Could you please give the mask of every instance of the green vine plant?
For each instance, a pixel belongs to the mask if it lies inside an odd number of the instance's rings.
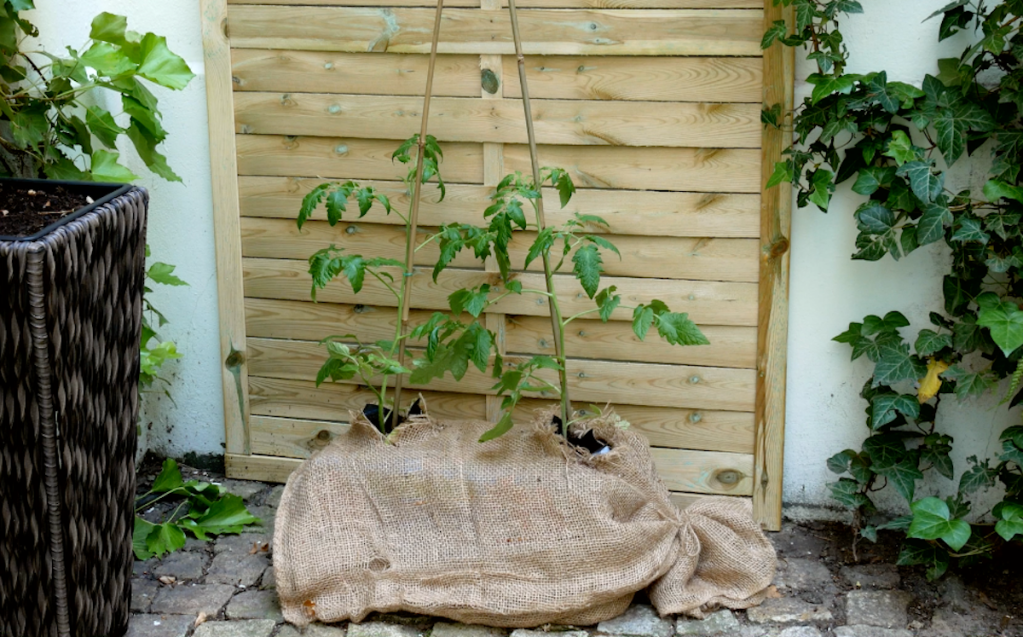
[[[147,88],[146,81],[173,90],[183,89],[194,76],[184,60],[169,49],[165,38],[152,33],[139,34],[128,30],[126,17],[104,12],[92,20],[89,40],[79,49],[66,47],[67,56],[57,56],[45,51],[22,50],[26,38],[39,36],[38,29],[19,13],[34,8],[34,0],[3,0],[0,4],[0,177],[43,178],[105,182],[129,182],[139,178],[121,163],[116,142],[126,136],[148,169],[168,181],[181,181],[157,148],[167,138],[156,96]],[[159,382],[167,386],[167,381],[159,376],[163,364],[180,357],[173,342],[160,340],[152,321],[160,328],[168,321],[149,301],[150,284],[185,285],[173,272],[176,266],[154,261],[147,268],[140,356],[140,387],[147,390]],[[118,117],[95,103],[95,96],[104,91],[119,96],[122,110]],[[117,122],[127,116],[126,128]]]
[[[507,176],[496,186],[491,205],[482,214],[484,224],[448,223],[417,246],[417,251],[435,242],[440,254],[431,272],[434,282],[462,250],[469,250],[481,263],[492,258],[497,266],[496,281],[454,291],[448,298],[450,312],[435,312],[427,321],[403,333],[397,322],[393,340],[361,344],[352,334],[324,338],[328,356],[317,376],[317,386],[325,381],[348,381],[357,377],[376,394],[382,413],[387,405],[388,377],[407,373],[412,384],[425,384],[448,373],[460,382],[472,366],[497,380],[493,388],[502,399],[502,414],[495,426],[481,437],[481,443],[502,435],[512,428],[514,408],[525,395],[554,395],[561,401],[563,435],[573,418],[566,372],[567,356],[535,356],[505,360],[496,348],[496,335],[484,325],[485,311],[510,295],[537,294],[555,316],[563,343],[566,328],[572,321],[595,314],[605,323],[617,312],[632,310],[634,334],[642,341],[653,326],[666,342],[678,345],[708,344],[706,337],[686,314],[673,312],[659,299],[636,306],[624,305],[615,285],[600,288],[604,252],[620,253],[611,242],[591,229],[607,229],[607,221],[597,216],[577,213],[561,226],[541,228],[538,203],[545,183],[557,190],[563,208],[576,190],[567,172],[559,168],[542,168],[540,185],[518,172]],[[313,254],[309,259],[313,295],[337,277],[346,279],[354,294],[360,291],[368,273],[393,295],[401,315],[404,287],[412,282],[400,276],[404,263],[392,259],[363,257],[332,245]],[[358,202],[360,219],[376,203],[405,220],[407,241],[410,227],[409,216],[396,211],[384,195],[350,181],[323,183],[306,194],[297,220],[300,228],[322,202],[330,225],[338,224],[351,197]],[[518,276],[535,260],[556,253],[556,265],[544,273],[548,283],[571,262],[572,273],[595,306],[572,316],[564,316],[556,293],[524,287]],[[443,154],[435,138],[426,136],[423,181],[436,177],[442,201],[445,193],[439,169]],[[416,135],[402,143],[392,157],[409,167],[403,182],[411,195],[416,177],[415,152],[420,137]],[[513,264],[509,250],[515,232],[537,232],[522,265]],[[399,340],[426,344],[410,368],[400,365],[395,358]],[[533,219],[526,217],[532,207]]]
[[[876,261],[889,255],[896,261],[929,244],[942,243],[951,256],[949,270],[942,273],[944,304],[929,313],[931,327],[908,334],[909,320],[898,311],[863,318],[833,340],[850,345],[853,360],[866,356],[874,368],[860,394],[867,402],[865,422],[869,433],[860,450],[846,449],[827,460],[829,469],[843,477],[829,485],[834,499],[855,512],[860,536],[874,542],[881,528],[906,534],[898,563],[926,565],[928,578],[939,578],[954,561],[963,565],[995,555],[1005,543],[1023,539],[1023,426],[1012,426],[1000,434],[1001,451],[995,458],[970,458],[953,497],[917,497],[916,484],[931,472],[950,480],[956,475],[949,455],[955,439],[936,429],[935,418],[941,401],[954,395],[960,402],[1003,389],[999,381],[1010,378],[1001,405],[1023,402],[1023,227],[1023,186],[1020,172],[1023,165],[1023,37],[1020,32],[1023,2],[992,3],[981,0],[956,0],[927,19],[940,18],[939,41],[966,30],[974,39],[958,58],[936,60],[938,75],[927,75],[920,87],[889,80],[884,71],[862,74],[845,73],[848,52],[839,29],[839,15],[863,12],[857,0],[774,0],[774,4],[794,7],[795,29],[779,20],[764,34],[763,48],[780,44],[805,48],[818,69],[807,79],[814,88],[790,120],[798,143],[776,167],[768,186],[792,182],[801,208],[811,204],[826,212],[837,183],[852,181],[852,191],[865,198],[854,213],[858,229],[853,259]],[[949,189],[945,170],[976,154],[982,147],[994,156],[982,192]],[[889,483],[907,501],[910,513],[879,525],[865,524],[866,516],[877,511],[871,496]],[[976,511],[971,497],[1000,483],[1005,493],[992,510]],[[779,104],[763,109],[764,125],[781,126],[786,122]]]

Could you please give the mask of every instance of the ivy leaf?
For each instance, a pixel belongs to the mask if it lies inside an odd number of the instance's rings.
[[[960,401],[964,401],[971,397],[982,395],[994,386],[992,381],[983,372],[968,372],[956,365],[943,375],[947,378],[956,381],[955,393]]]
[[[834,190],[834,176],[831,171],[824,169],[819,169],[814,172],[811,181],[812,189],[808,200],[818,206],[821,210],[826,212],[830,201],[831,195]]]
[[[828,459],[827,464],[828,468],[833,472],[839,474],[847,472],[861,485],[865,485],[869,483],[873,475],[868,458],[862,454],[857,453],[850,449],[846,449]]]
[[[188,286],[186,282],[173,274],[177,266],[161,262],[154,262],[147,270],[146,275],[149,279],[157,283],[172,286]]]
[[[996,523],[995,530],[1006,542],[1010,541],[1017,535],[1023,535],[1023,504],[1009,502],[1004,504],[999,511],[1000,520]]]
[[[869,315],[864,318],[862,333],[867,336],[887,332],[896,333],[899,328],[909,326],[909,321],[903,314],[897,311],[890,311],[882,318],[875,315]]]
[[[969,459],[974,465],[961,476],[959,485],[958,492],[965,495],[971,494],[981,489],[986,489],[994,486],[998,472],[998,468],[991,468],[987,460],[983,463],[979,463],[976,457],[973,456]]]
[[[926,577],[931,581],[938,579],[946,572],[950,563],[950,558],[947,550],[940,546],[923,541],[915,540],[910,540],[904,543],[897,561],[897,566],[926,565]]]
[[[101,150],[93,152],[90,171],[93,180],[99,182],[114,182],[119,183],[130,182],[139,178],[125,167],[118,163],[119,153]]]
[[[832,498],[844,506],[855,510],[862,507],[867,510],[873,510],[874,506],[870,499],[866,495],[861,492],[861,486],[852,479],[843,478],[836,482],[827,484],[831,492]]]
[[[148,32],[142,39],[140,45],[142,61],[138,68],[138,74],[148,80],[171,89],[178,90],[183,89],[194,76],[187,64],[181,57],[171,52],[166,43],[166,38]]]
[[[943,349],[952,346],[952,339],[950,334],[938,334],[932,330],[928,329],[924,329],[920,331],[914,347],[919,356],[930,356]]]
[[[154,556],[154,553],[149,550],[148,546],[147,539],[156,529],[157,525],[151,523],[136,515],[134,519],[132,542],[133,549],[136,559],[141,560],[146,560]]]
[[[787,26],[785,20],[778,20],[773,23],[771,27],[767,29],[762,39],[761,48],[765,50],[771,46],[775,41],[781,38],[785,38],[787,34]]]
[[[911,161],[901,165],[896,174],[907,178],[914,194],[925,203],[932,203],[942,191],[944,183],[944,174],[937,175],[932,172],[930,163],[922,161]]]
[[[915,454],[908,454],[901,462],[884,467],[874,465],[876,473],[887,478],[895,489],[909,502],[913,500],[916,481],[924,478],[918,467],[918,462]]]
[[[988,201],[996,203],[1002,198],[1011,199],[1023,204],[1023,188],[1006,183],[1000,180],[992,179],[985,183],[983,190],[984,195]]]
[[[919,416],[919,403],[913,396],[900,394],[886,393],[874,397],[871,401],[871,429],[875,430],[895,420],[898,411],[908,417],[915,418]]]
[[[862,232],[866,232],[874,234],[878,234],[886,232],[894,226],[895,222],[895,217],[891,210],[887,208],[879,202],[871,200],[865,203],[859,207],[855,214],[856,219],[858,223],[858,229]]]
[[[808,82],[814,85],[811,97],[811,105],[815,105],[823,99],[835,93],[842,94],[849,94],[852,90],[859,76],[851,74],[840,75],[838,76],[815,73],[806,78]]]
[[[151,556],[158,557],[181,548],[185,545],[186,538],[182,530],[173,522],[162,523],[155,525],[153,529],[148,535],[145,540],[148,551]]]
[[[978,219],[965,216],[961,216],[958,220],[959,227],[952,236],[950,240],[964,242],[978,242],[982,244],[987,244],[990,239],[990,235],[983,231],[981,225],[982,222]]]
[[[853,192],[865,196],[869,196],[875,192],[881,187],[885,187],[891,183],[896,173],[896,168],[889,166],[881,167],[871,166],[860,170],[856,181],[852,187]]]
[[[918,221],[917,243],[922,246],[942,239],[945,235],[945,228],[951,225],[954,219],[952,214],[947,206],[934,203],[924,205],[924,213]]]
[[[906,535],[911,538],[927,540],[941,539],[954,551],[961,549],[969,539],[972,532],[970,525],[965,521],[960,519],[952,519],[948,506],[943,500],[935,497],[927,497],[912,504],[913,521]]]
[[[184,485],[179,468],[175,460],[171,458],[166,458],[163,463],[161,472],[154,481],[151,490],[154,493],[165,493],[181,487]]]
[[[889,143],[884,155],[892,158],[896,161],[897,165],[901,166],[918,158],[919,154],[919,150],[914,146],[906,133],[901,130],[895,130]]]
[[[1023,312],[1014,304],[1003,300],[995,306],[981,309],[978,316],[977,324],[988,328],[991,336],[994,341],[1002,351],[1004,355],[1008,356],[1023,344]]]
[[[767,189],[773,188],[781,183],[789,183],[793,181],[794,177],[794,171],[792,165],[786,161],[781,162],[776,162],[774,171],[766,184]]]
[[[601,257],[596,245],[589,244],[581,246],[573,255],[572,260],[574,265],[573,272],[581,284],[588,297],[592,299],[599,289],[600,275],[603,270]]]
[[[260,519],[255,517],[246,509],[240,496],[231,494],[226,494],[213,502],[207,510],[200,515],[188,514],[204,532],[213,534],[234,533],[240,533],[246,525],[259,523]]]

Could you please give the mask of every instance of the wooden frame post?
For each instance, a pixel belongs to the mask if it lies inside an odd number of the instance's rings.
[[[755,518],[768,530],[780,530],[783,468],[789,269],[789,244],[792,202],[791,188],[785,187],[766,188],[776,162],[782,160],[782,152],[792,144],[788,115],[793,109],[793,78],[795,59],[794,49],[775,42],[763,55],[763,103],[765,108],[781,103],[786,123],[779,128],[764,126],[761,171],[761,239],[757,360],[757,384],[755,414],[755,434],[753,502]],[[784,20],[792,27],[793,9],[775,6],[772,0],[764,0],[764,30],[778,20]]]

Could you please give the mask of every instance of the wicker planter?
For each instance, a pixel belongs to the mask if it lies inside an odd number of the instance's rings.
[[[97,202],[72,214],[32,236],[18,239],[0,236],[0,620],[1,637],[109,637],[122,635],[127,629],[133,559],[132,545],[139,351],[148,193],[132,186],[68,182],[61,184],[92,197]]]

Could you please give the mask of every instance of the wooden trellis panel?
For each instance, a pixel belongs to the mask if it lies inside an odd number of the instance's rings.
[[[580,190],[566,209],[559,209],[556,191],[544,192],[549,223],[561,223],[577,211],[604,216],[623,259],[607,259],[607,284],[616,284],[632,304],[658,298],[697,321],[713,344],[683,349],[633,337],[628,311],[617,311],[610,323],[580,319],[566,334],[573,396],[580,403],[610,403],[651,441],[659,471],[681,505],[708,494],[753,498],[756,514],[766,528],[779,528],[784,398],[789,209],[787,189],[762,190],[786,142],[783,133],[760,125],[762,104],[792,105],[792,56],[776,45],[764,53],[758,47],[766,24],[790,17],[769,0],[619,0],[608,10],[600,0],[520,0],[520,14],[542,164],[567,168]],[[315,341],[326,335],[352,332],[369,341],[392,336],[396,317],[392,297],[369,280],[358,296],[343,281],[331,285],[310,302],[306,257],[330,243],[374,256],[403,257],[401,221],[375,208],[367,217],[330,227],[319,210],[300,232],[294,222],[303,195],[325,179],[354,179],[387,193],[398,206],[407,206],[399,167],[389,159],[396,142],[418,131],[434,6],[430,0],[203,0],[203,13],[218,256],[228,475],[283,481],[299,462],[346,427],[347,409],[359,409],[372,395],[358,384],[313,385],[324,354]],[[430,185],[420,212],[424,232],[447,222],[479,221],[493,187],[507,171],[530,171],[508,13],[500,0],[452,0],[444,14],[429,131],[443,143],[448,197],[441,203]],[[529,297],[507,297],[486,316],[508,358],[553,351],[546,304]],[[447,418],[494,418],[500,408],[490,378],[470,372],[461,384],[446,378],[421,388],[432,413]],[[446,307],[450,291],[495,280],[493,264],[480,265],[465,256],[434,284],[426,269],[414,279],[412,321]],[[569,315],[593,306],[571,275],[556,280]],[[520,263],[533,237],[522,232],[511,246]],[[526,286],[543,287],[541,275],[534,266],[518,275]],[[520,405],[521,420],[545,402],[539,396]],[[483,89],[481,74],[490,72],[499,80],[495,91]],[[436,257],[432,246],[417,255],[424,266]]]

